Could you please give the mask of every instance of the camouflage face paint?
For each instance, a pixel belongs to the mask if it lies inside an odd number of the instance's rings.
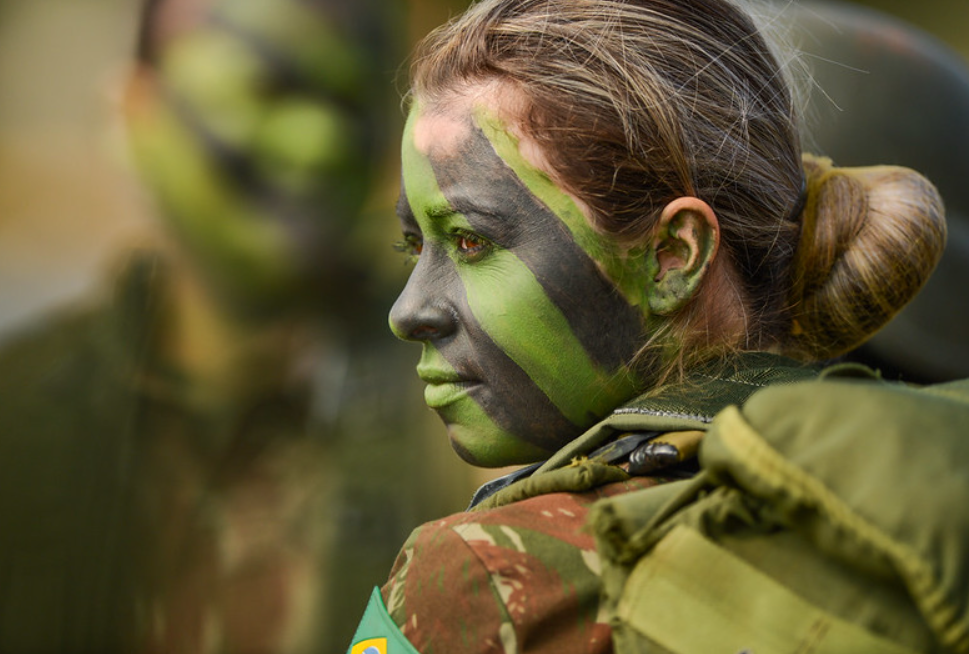
[[[131,121],[131,140],[144,177],[163,206],[163,216],[213,288],[236,314],[253,318],[331,307],[355,290],[346,281],[364,279],[368,263],[348,247],[372,172],[369,152],[375,114],[360,110],[370,103],[367,80],[373,79],[372,62],[322,14],[296,3],[272,0],[228,0],[216,3],[204,23],[187,28],[163,47],[153,83],[157,90],[150,110]]]
[[[425,398],[444,420],[456,450],[471,463],[496,466],[537,460],[558,449],[634,393],[637,385],[626,367],[642,342],[646,314],[620,292],[612,274],[631,289],[634,275],[646,286],[638,262],[626,263],[608,238],[595,234],[571,198],[522,158],[512,137],[484,111],[460,115],[424,115],[416,108],[408,121],[403,148],[403,189],[399,212],[406,240],[419,252],[416,267],[391,313],[391,326],[400,338],[423,341],[424,351],[417,372],[428,385]],[[427,135],[443,136],[432,142]]]

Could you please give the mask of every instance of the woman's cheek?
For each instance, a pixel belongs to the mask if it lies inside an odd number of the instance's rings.
[[[504,251],[494,256],[487,266],[459,266],[458,270],[467,293],[468,305],[476,321],[488,336],[534,383],[574,425],[588,424],[589,395],[602,386],[605,375],[593,363],[562,312],[549,298],[534,274],[512,252]]]

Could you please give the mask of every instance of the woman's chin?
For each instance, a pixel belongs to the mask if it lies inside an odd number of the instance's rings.
[[[543,460],[549,457],[551,453],[503,432],[491,433],[486,430],[470,428],[457,423],[446,424],[448,437],[455,453],[464,461],[477,467],[492,468],[528,464]]]

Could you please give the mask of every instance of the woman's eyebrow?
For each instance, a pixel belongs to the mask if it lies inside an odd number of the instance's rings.
[[[450,194],[446,199],[446,205],[431,208],[426,212],[429,218],[439,218],[444,219],[459,215],[464,218],[472,229],[486,231],[490,237],[498,239],[510,238],[518,229],[520,221],[512,218],[516,213],[516,206],[507,204],[508,198],[502,197],[498,198],[474,196],[469,194],[464,190],[459,189]],[[432,213],[436,208],[440,212],[436,214]]]
[[[495,198],[494,185],[497,180],[491,179],[478,187],[463,185],[446,185],[443,191],[444,197],[440,203],[441,213],[457,213],[467,216],[473,215],[498,220],[511,209],[506,204],[507,198],[500,196]],[[491,189],[487,188],[490,183]]]
[[[447,218],[460,212],[453,208],[445,198],[439,201],[431,203],[420,212],[428,218],[433,220]],[[398,217],[405,220],[415,221],[417,217],[411,205],[406,193],[403,189],[398,197],[395,209]]]
[[[427,217],[433,219],[447,218],[461,212],[455,208],[450,203],[446,202],[435,203],[428,206],[424,212]]]

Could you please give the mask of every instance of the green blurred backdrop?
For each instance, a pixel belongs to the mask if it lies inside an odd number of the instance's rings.
[[[120,83],[132,56],[138,0],[0,0],[0,343],[53,308],[79,300],[97,288],[112,261],[154,227],[153,210],[129,165],[117,104]],[[969,62],[969,3],[964,0],[860,0],[861,4],[893,14],[934,35]],[[388,281],[402,285],[407,271],[391,248],[398,231],[393,209],[397,190],[396,152],[389,151],[381,183],[373,193],[367,212],[376,222],[373,228],[376,265]],[[438,422],[427,420],[426,437],[442,458],[452,457],[455,474],[442,476],[435,510],[461,510],[472,487],[495,473],[479,473],[463,466],[451,455]],[[410,43],[462,7],[461,0],[410,0],[405,28]],[[421,402],[419,384],[412,376],[405,390],[417,404]]]
[[[125,171],[123,141],[113,107],[113,93],[132,50],[138,2],[134,0],[0,0],[0,336],[48,307],[80,294],[94,283],[108,257],[142,229],[148,209],[134,180]],[[935,35],[969,61],[969,3],[964,0],[859,0],[863,4],[895,15]],[[411,41],[463,5],[458,0],[415,0],[411,5],[407,30]],[[392,213],[393,188],[374,200],[384,205],[389,235],[396,229]],[[396,183],[393,172],[388,172],[388,186]]]

